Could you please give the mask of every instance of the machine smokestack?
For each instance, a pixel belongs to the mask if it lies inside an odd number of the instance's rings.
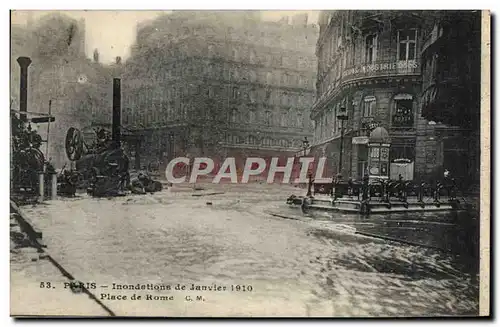
[[[121,121],[121,82],[120,78],[113,78],[113,103],[112,126],[112,138],[113,144],[118,148],[121,144],[121,133],[120,129]]]
[[[26,111],[27,113],[27,103],[28,81],[28,68],[31,63],[31,59],[27,57],[19,57],[17,60],[20,66],[20,117],[21,121],[26,122],[27,118]]]

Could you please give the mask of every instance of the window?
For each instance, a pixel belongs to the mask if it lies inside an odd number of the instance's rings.
[[[257,92],[255,89],[251,89],[249,92],[249,98],[250,102],[254,103],[256,102]]]
[[[403,61],[412,60],[416,59],[416,47],[417,33],[417,29],[410,29],[408,30],[398,30],[398,60]]]
[[[212,86],[208,86],[206,93],[206,95],[210,98],[212,98],[214,94],[214,91]]]
[[[209,44],[208,49],[209,56],[213,56],[215,52],[214,47],[214,45],[210,45]]]
[[[399,94],[394,97],[395,105],[393,114],[392,119],[392,127],[403,127],[410,128],[414,126],[413,98],[412,95],[406,94]]]
[[[283,106],[287,106],[288,104],[288,94],[287,92],[283,92],[281,99],[281,103]]]
[[[239,73],[237,69],[238,68],[233,68],[231,71],[231,79],[234,80],[238,80],[239,78]]]
[[[375,109],[376,99],[374,96],[368,96],[364,98],[363,105],[363,117],[373,117],[375,113]]]
[[[232,56],[233,60],[238,60],[238,54],[237,50],[233,48],[232,51]]]
[[[280,122],[280,126],[284,127],[287,126],[287,112],[283,112],[281,113]]]
[[[257,140],[255,136],[251,135],[249,135],[248,139],[248,143],[252,145],[256,145],[257,144]]]
[[[265,125],[270,126],[272,125],[272,113],[270,111],[266,111],[265,114]]]
[[[297,127],[302,128],[303,126],[303,118],[302,114],[298,113],[300,114],[297,114]]]
[[[376,147],[372,147],[374,148],[371,148],[371,150],[370,154],[371,158],[379,158],[380,154],[380,148]]]
[[[250,53],[249,58],[250,56],[250,61],[251,63],[255,63],[256,61],[256,55],[254,50],[251,50]]]
[[[250,75],[250,80],[251,82],[255,82],[257,80],[257,76],[255,72],[256,71],[252,71],[248,74]]]
[[[374,63],[376,59],[377,51],[377,34],[373,34],[371,35],[366,36],[365,47],[365,62],[368,64]]]
[[[271,72],[267,72],[266,75],[266,83],[268,84],[272,84],[273,82],[273,77]]]
[[[415,145],[410,143],[406,143],[402,144],[395,144],[391,145],[389,157],[391,162],[394,162],[394,160],[401,159],[406,159],[412,161],[416,160],[415,159]]]
[[[236,109],[232,109],[231,114],[231,122],[236,123],[238,120],[238,110]]]
[[[239,94],[238,87],[233,87],[232,90],[232,98],[235,99],[237,98]]]
[[[249,113],[249,122],[252,123],[256,123],[256,114],[255,110],[250,110]]]

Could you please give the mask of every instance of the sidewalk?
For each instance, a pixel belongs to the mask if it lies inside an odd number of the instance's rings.
[[[18,317],[27,316],[110,316],[105,310],[85,293],[75,293],[69,288],[65,288],[65,283],[71,282],[49,259],[49,254],[42,249],[39,249],[30,242],[27,235],[21,229],[16,219],[11,214],[10,229],[11,238],[10,247],[10,315]],[[50,283],[50,288],[46,286]]]

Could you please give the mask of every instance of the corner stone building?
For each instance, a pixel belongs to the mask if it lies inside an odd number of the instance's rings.
[[[125,65],[122,84],[123,96],[123,123],[125,127],[142,137],[142,142],[135,145],[135,165],[144,166],[155,160],[164,165],[175,156],[208,156],[217,161],[236,156],[239,167],[248,156],[271,156],[292,154],[301,149],[304,137],[312,138],[312,126],[309,117],[311,106],[314,100],[314,87],[316,62],[314,47],[317,37],[317,27],[307,23],[307,16],[294,16],[291,21],[270,22],[262,20],[259,12],[235,12],[183,11],[165,15],[138,27],[137,40]]]
[[[390,133],[391,145],[388,153],[383,152],[379,155],[389,156],[388,174],[391,179],[397,179],[400,173],[405,180],[416,180],[436,177],[443,165],[442,157],[437,154],[438,144],[435,135],[436,123],[425,120],[421,114],[420,96],[422,91],[420,49],[422,45],[422,27],[426,16],[425,12],[399,11],[323,11],[319,17],[320,33],[316,49],[318,59],[317,98],[311,113],[311,118],[314,122],[314,137],[311,155],[318,157],[327,157],[325,177],[332,176],[338,173],[340,145],[341,122],[336,119],[337,115],[344,107],[348,116],[344,130],[342,176],[360,179],[367,172],[368,150],[368,134],[375,125],[383,127]]]

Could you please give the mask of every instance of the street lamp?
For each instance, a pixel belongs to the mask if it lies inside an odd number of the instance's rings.
[[[304,140],[302,141],[303,145],[304,152],[304,156],[306,156],[306,150],[308,149],[309,145],[309,140],[308,142],[307,137],[304,137]]]
[[[342,176],[342,164],[343,148],[344,128],[344,121],[348,121],[348,117],[346,109],[343,105],[339,111],[337,115],[337,119],[341,121],[341,125],[340,146],[339,163],[339,167],[338,171],[340,175],[341,178]]]

